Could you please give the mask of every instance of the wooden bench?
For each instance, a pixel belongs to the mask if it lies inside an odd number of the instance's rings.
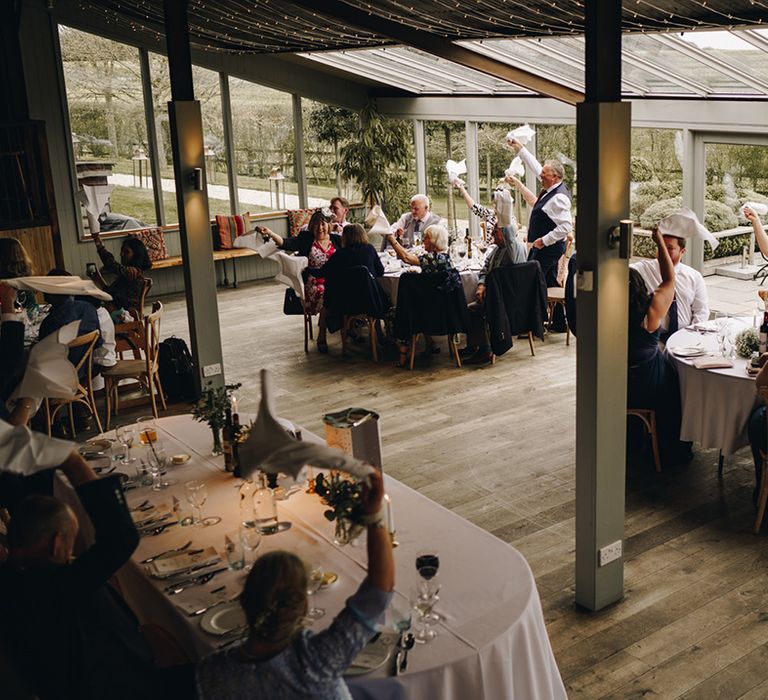
[[[222,261],[224,272],[224,278],[223,282],[224,286],[229,286],[227,263],[228,259],[232,261],[233,280],[232,285],[236,289],[238,286],[236,261],[238,258],[249,257],[258,254],[254,250],[247,248],[214,250],[212,254],[214,262]],[[182,256],[172,256],[161,260],[153,261],[150,273],[155,270],[182,266],[183,262]]]

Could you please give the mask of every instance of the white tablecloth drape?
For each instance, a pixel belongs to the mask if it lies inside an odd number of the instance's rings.
[[[410,271],[402,271],[388,272],[378,280],[382,288],[388,295],[393,305],[397,304],[397,295],[400,277],[403,274],[412,274]],[[465,269],[460,272],[460,275],[467,303],[474,301],[478,282],[478,270]]]
[[[756,392],[754,379],[746,373],[747,359],[735,358],[733,368],[698,370],[693,364],[693,360],[679,357],[670,353],[679,375],[682,409],[681,440],[695,441],[705,448],[719,448],[726,456],[749,444],[747,433],[747,426],[750,415],[759,402]],[[712,355],[718,354],[716,333],[703,334],[691,330],[681,329],[669,338],[666,346],[668,351],[677,348],[701,345]]]
[[[399,546],[395,551],[397,569],[395,607],[408,610],[408,596],[418,580],[415,564],[416,552],[428,546],[440,554],[441,601],[438,610],[445,618],[436,627],[439,635],[427,645],[418,645],[410,654],[408,672],[398,677],[388,676],[389,664],[367,675],[347,679],[354,697],[379,700],[440,698],[444,700],[558,699],[566,696],[547,635],[536,584],[527,562],[517,550],[388,476],[385,484],[393,502]],[[188,453],[193,457],[185,466],[171,468],[169,476],[179,481],[160,493],[145,487],[128,492],[129,503],[170,502],[172,493],[183,499],[185,481],[202,478],[209,488],[203,516],[221,516],[221,523],[204,528],[175,526],[160,536],[143,538],[132,560],[118,574],[124,596],[143,622],[159,623],[175,636],[193,659],[215,650],[217,639],[200,630],[199,617],[190,617],[175,606],[186,593],[170,598],[161,593],[162,583],[149,578],[137,561],[193,539],[195,548],[210,544],[223,551],[224,535],[236,530],[239,522],[238,481],[222,470],[221,458],[210,457],[211,433],[186,415],[160,419],[160,434],[169,454]],[[337,547],[333,543],[333,526],[323,516],[324,509],[317,496],[306,494],[304,489],[278,504],[278,519],[292,522],[291,530],[263,538],[258,554],[278,548],[293,550],[305,559],[339,575],[338,582],[317,593],[313,603],[327,610],[327,615],[314,625],[319,629],[329,624],[365,575],[366,555],[364,546]],[[236,596],[242,585],[243,572],[227,572],[217,575],[212,582],[192,590],[194,594],[226,584],[228,597]],[[304,431],[304,439],[319,439]]]

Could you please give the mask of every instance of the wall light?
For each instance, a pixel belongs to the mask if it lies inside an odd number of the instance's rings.
[[[625,259],[630,259],[632,252],[633,221],[626,219],[619,221],[619,225],[612,228],[608,233],[608,246],[612,249],[619,248],[619,257]]]
[[[202,168],[196,167],[191,170],[188,175],[188,182],[193,189],[197,191],[203,191],[203,173]]]

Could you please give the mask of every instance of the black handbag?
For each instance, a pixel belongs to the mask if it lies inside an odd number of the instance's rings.
[[[289,287],[285,291],[283,307],[283,313],[286,315],[304,315],[304,310],[303,303],[296,293],[294,289]]]

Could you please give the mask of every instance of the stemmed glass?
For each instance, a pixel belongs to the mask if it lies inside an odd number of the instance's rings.
[[[149,467],[148,471],[152,477],[152,489],[158,491],[166,488],[171,485],[171,482],[162,480],[161,478],[167,467],[167,455],[165,449],[157,445],[147,454],[147,458]]]
[[[208,495],[206,483],[196,480],[186,482],[186,497],[193,509],[194,514],[193,518],[194,520],[193,524],[200,527],[204,527],[205,523],[202,517],[202,508],[206,501]]]
[[[311,597],[319,590],[322,584],[324,576],[324,571],[322,567],[318,565],[313,565],[308,572],[307,595]],[[306,617],[313,621],[322,618],[327,612],[323,609],[312,605],[307,612]]]
[[[255,553],[262,541],[262,534],[255,528],[241,527],[240,530],[240,537],[244,549],[250,552],[250,563],[246,562],[246,570],[250,570],[252,568],[256,558]]]

